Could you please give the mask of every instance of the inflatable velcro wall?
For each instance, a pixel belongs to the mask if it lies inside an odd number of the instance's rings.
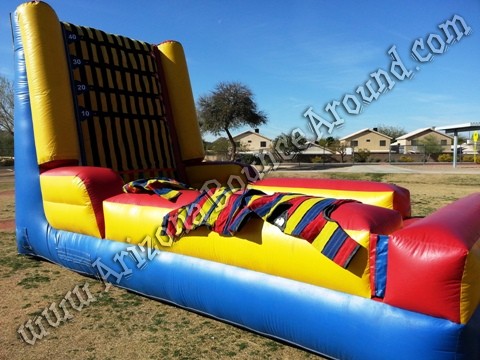
[[[206,162],[183,47],[174,41],[152,44],[92,28],[59,21],[52,7],[38,0],[20,5],[12,15],[16,72],[15,99],[16,240],[19,253],[35,256],[152,298],[159,299],[270,336],[335,359],[458,359],[473,360],[480,359],[480,193],[475,193],[441,209],[426,218],[412,220],[409,190],[392,184],[343,180],[261,178],[254,167],[234,162]]]

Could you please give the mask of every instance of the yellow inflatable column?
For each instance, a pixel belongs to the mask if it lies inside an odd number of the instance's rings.
[[[165,81],[167,86],[172,113],[178,139],[182,161],[203,160],[204,156],[204,149],[196,114],[195,104],[192,92],[190,80],[183,48],[180,43],[173,41],[168,41],[158,45],[161,55],[161,61],[165,77]]]
[[[26,68],[31,106],[35,141],[37,152],[37,159],[39,166],[53,161],[74,160],[79,161],[80,154],[70,77],[61,26],[56,14],[51,7],[42,2],[28,2],[18,7],[17,13],[25,55]]]

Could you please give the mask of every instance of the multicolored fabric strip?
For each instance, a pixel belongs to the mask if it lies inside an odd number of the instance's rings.
[[[182,193],[177,190],[182,190],[193,189],[185,184],[173,179],[162,177],[146,179],[139,179],[128,183],[123,186],[123,191],[127,193],[154,193],[164,198],[169,200],[173,200],[178,197]]]
[[[170,212],[163,218],[161,236],[163,243],[172,243],[177,240],[183,235],[201,226],[208,226],[211,230],[226,236],[232,236],[241,229],[251,216],[256,216],[276,226],[286,234],[300,238],[310,243],[325,256],[345,269],[361,246],[347,234],[331,216],[332,211],[345,203],[353,200],[332,199],[288,193],[275,193],[271,195],[267,195],[257,190],[239,190],[222,187],[212,189],[201,194],[193,203]]]

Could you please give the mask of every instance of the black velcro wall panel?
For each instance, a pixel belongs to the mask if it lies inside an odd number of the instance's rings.
[[[75,95],[81,147],[84,165],[107,167],[117,171],[126,181],[157,176],[176,178],[175,163],[167,118],[166,97],[162,92],[157,65],[153,52],[153,45],[121,36],[109,34],[95,29],[63,23],[67,53],[70,63],[73,90]]]

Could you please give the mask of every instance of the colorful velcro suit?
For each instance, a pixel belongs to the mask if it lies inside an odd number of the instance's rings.
[[[324,255],[342,267],[346,268],[360,247],[331,217],[332,212],[342,204],[353,200],[330,199],[305,195],[284,193],[275,193],[269,196],[258,190],[242,190],[220,187],[204,192],[192,203],[169,212],[163,219],[161,236],[164,243],[172,243],[177,240],[183,235],[201,226],[207,226],[216,232],[226,236],[234,236],[251,216],[257,216],[276,226],[285,233],[307,241]]]
[[[172,200],[176,198],[180,195],[180,190],[192,189],[189,186],[176,180],[168,178],[162,177],[147,179],[140,179],[132,181],[128,183],[123,186],[123,191],[127,193],[135,193],[152,192],[169,200]]]

